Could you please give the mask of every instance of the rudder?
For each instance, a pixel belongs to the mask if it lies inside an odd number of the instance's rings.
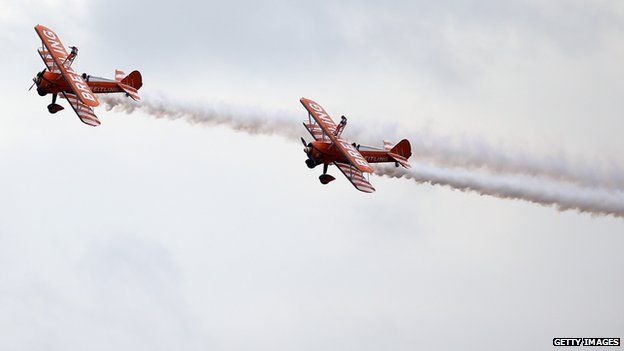
[[[384,148],[388,151],[388,155],[391,159],[395,161],[398,167],[399,164],[406,168],[410,168],[411,167],[408,160],[411,156],[411,145],[407,139],[404,139],[392,147],[389,146],[392,145],[384,140]]]
[[[410,142],[406,139],[403,139],[393,147],[389,150],[390,152],[401,156],[405,158],[405,159],[409,159],[410,156],[411,158],[411,146]]]
[[[135,70],[136,71],[133,71],[122,79],[121,80],[120,82],[127,85],[132,87],[137,90],[141,88],[142,86],[142,77],[139,71]]]

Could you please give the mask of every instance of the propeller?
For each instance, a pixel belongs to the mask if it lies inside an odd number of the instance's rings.
[[[316,167],[317,163],[314,159],[311,153],[312,153],[313,148],[312,147],[312,143],[306,143],[305,139],[301,136],[301,140],[304,146],[303,152],[307,155],[307,159],[305,161],[307,167],[311,169]]]
[[[301,136],[301,140],[304,146],[304,150],[303,148],[304,153],[309,154],[312,148],[312,144],[310,143],[306,143],[305,139],[302,137]]]
[[[29,91],[34,87],[41,78],[46,69],[45,69],[38,73],[37,74],[35,78],[33,78],[33,83],[28,90]]]

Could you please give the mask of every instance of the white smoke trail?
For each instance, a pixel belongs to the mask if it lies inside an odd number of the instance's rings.
[[[296,140],[302,135],[301,124],[294,123],[291,114],[277,111],[270,114],[265,112],[257,113],[258,109],[237,107],[235,110],[228,106],[215,104],[210,106],[199,104],[180,104],[163,98],[157,99],[144,99],[140,102],[135,102],[129,99],[116,96],[106,96],[100,99],[105,105],[106,109],[130,114],[137,110],[156,118],[182,119],[191,124],[212,125],[224,125],[234,130],[253,134],[278,135],[288,139]]]
[[[498,174],[517,174],[568,182],[587,187],[624,190],[624,169],[618,162],[608,161],[599,163],[573,159],[558,151],[546,156],[539,156],[516,150],[512,152],[508,149],[486,142],[483,138],[453,137],[443,137],[433,131],[426,130],[409,133],[414,158],[423,161],[428,161],[437,165],[456,168],[485,170]],[[183,118],[192,123],[215,124],[225,124],[234,129],[251,133],[278,134],[288,138],[297,138],[302,135],[300,125],[292,123],[293,117],[285,113],[276,113],[269,117],[263,112],[259,113],[255,110],[237,108],[236,114],[227,108],[218,109],[214,107],[181,105],[161,99],[147,100],[138,105],[129,100],[112,97],[107,97],[103,99],[108,107],[130,112],[137,108],[154,117]],[[360,128],[356,126],[349,126],[348,133],[356,142],[380,143],[381,139],[400,135],[396,128],[375,128],[374,130],[384,129],[383,133]]]
[[[484,143],[478,148],[467,150],[453,147],[445,148],[444,143],[436,142],[422,143],[418,140],[433,140],[432,136],[427,138],[411,140],[415,153],[415,167],[410,170],[391,167],[379,167],[376,173],[383,176],[412,179],[419,183],[447,186],[464,191],[469,191],[500,198],[522,200],[546,206],[555,206],[559,211],[572,210],[599,215],[611,215],[624,218],[624,198],[619,191],[606,191],[618,185],[619,174],[613,177],[595,176],[589,171],[577,172],[571,163],[560,163],[556,165],[533,158],[527,155],[517,156],[509,156]],[[255,134],[279,135],[290,140],[296,140],[305,133],[295,117],[287,113],[278,113],[268,114],[257,109],[247,109],[181,104],[170,102],[163,99],[145,100],[138,104],[128,99],[113,97],[106,97],[102,99],[108,109],[129,113],[137,110],[158,118],[183,119],[191,123],[209,125],[224,125],[234,130]],[[582,185],[589,185],[590,188],[547,182],[530,182],[520,176],[515,178],[487,176],[474,172],[467,172],[454,169],[444,169],[426,166],[418,162],[421,158],[439,162],[442,166],[459,166],[469,169],[479,168],[502,174],[518,174],[569,182]],[[352,127],[349,134],[353,137],[370,137],[370,133],[361,132]],[[483,149],[484,156],[479,156],[478,149]]]
[[[594,159],[590,161],[577,157],[572,158],[559,150],[555,150],[537,155],[526,150],[521,150],[489,142],[484,137],[454,136],[446,136],[428,127],[415,131],[409,131],[402,127],[395,125],[386,125],[368,129],[349,126],[348,131],[354,141],[379,144],[380,140],[392,136],[400,138],[406,138],[411,142],[414,159],[431,163],[439,166],[486,171],[497,174],[508,175],[522,175],[572,183],[583,187],[602,188],[614,190],[624,190],[624,168],[618,160],[603,160],[599,163]]]
[[[570,182],[581,186],[617,190],[624,190],[624,169],[617,162],[605,160],[601,162],[583,160],[577,158],[573,159],[561,152],[553,152],[549,155],[543,156],[536,156],[525,151],[511,150],[487,142],[482,138],[441,138],[434,133],[421,132],[411,137],[413,153],[416,159],[426,159],[439,165],[469,169],[483,169],[493,173],[502,174],[520,174],[529,176],[547,178],[553,180]]]
[[[474,192],[483,195],[487,195],[499,198],[521,200],[544,206],[552,206],[560,211],[573,210],[594,215],[609,215],[624,218],[624,196],[620,193],[613,193],[599,189],[581,188],[570,185],[531,180],[524,177],[516,177],[512,178],[497,176],[490,176],[473,172],[462,171],[454,169],[443,169],[415,163],[411,169],[405,169],[387,165],[376,167],[376,174],[393,178],[404,178],[413,180],[418,183],[446,186],[463,191]]]

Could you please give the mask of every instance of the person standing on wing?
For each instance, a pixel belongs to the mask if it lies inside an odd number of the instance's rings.
[[[336,128],[334,134],[337,137],[339,137],[343,131],[347,123],[347,119],[343,114],[341,117],[341,121]]]

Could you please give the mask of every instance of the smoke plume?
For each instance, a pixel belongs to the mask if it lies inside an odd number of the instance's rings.
[[[256,108],[244,108],[238,107],[234,109],[226,105],[215,104],[211,105],[199,104],[181,104],[164,98],[154,99],[144,99],[140,102],[116,96],[107,96],[99,100],[104,102],[106,109],[130,114],[137,110],[156,118],[164,118],[174,120],[181,119],[189,123],[194,124],[211,126],[220,125],[226,126],[234,130],[251,134],[278,135],[288,139],[296,140],[302,135],[301,131],[302,125],[298,123],[293,123],[292,115],[287,113],[278,111],[271,113],[258,113]]]
[[[520,174],[529,176],[546,178],[557,181],[564,181],[587,187],[606,188],[616,190],[624,190],[624,169],[616,162],[606,160],[599,162],[572,158],[561,152],[554,152],[549,155],[536,156],[525,151],[513,150],[486,142],[483,138],[455,137],[442,138],[434,133],[426,131],[411,134],[411,139],[414,156],[418,159],[429,160],[441,166],[455,167],[469,169],[481,169],[498,174]]]
[[[553,206],[561,211],[572,210],[599,215],[608,215],[624,217],[624,194],[619,190],[624,189],[624,172],[614,165],[600,167],[582,162],[573,162],[563,155],[539,158],[525,153],[506,153],[495,146],[482,141],[465,139],[459,142],[445,138],[436,139],[435,134],[420,132],[410,139],[414,155],[412,161],[414,168],[407,170],[390,166],[377,166],[376,174],[389,177],[410,179],[420,183],[428,183],[500,198],[521,200],[545,206]],[[306,134],[297,117],[287,112],[268,113],[256,108],[233,108],[229,106],[181,104],[163,99],[146,99],[139,103],[119,97],[104,97],[103,101],[108,110],[131,113],[137,110],[157,118],[182,119],[192,124],[211,125],[224,125],[234,130],[254,134],[278,135],[293,141]],[[373,141],[372,133],[359,128],[349,127],[350,139]],[[386,129],[386,139],[398,135]],[[444,168],[428,166],[421,161],[428,161]],[[492,173],[487,176],[483,171]]]
[[[450,187],[461,191],[474,192],[483,195],[487,195],[499,198],[521,200],[544,206],[551,206],[560,211],[573,210],[583,213],[589,213],[593,215],[610,215],[624,218],[624,197],[622,193],[613,193],[603,189],[581,188],[573,185],[550,182],[546,182],[525,177],[506,177],[486,175],[475,172],[470,172],[454,169],[446,169],[428,166],[420,164],[416,164],[410,169],[397,168],[393,166],[384,166],[376,167],[376,174],[393,178],[403,178],[410,179],[418,183],[425,183]]]

